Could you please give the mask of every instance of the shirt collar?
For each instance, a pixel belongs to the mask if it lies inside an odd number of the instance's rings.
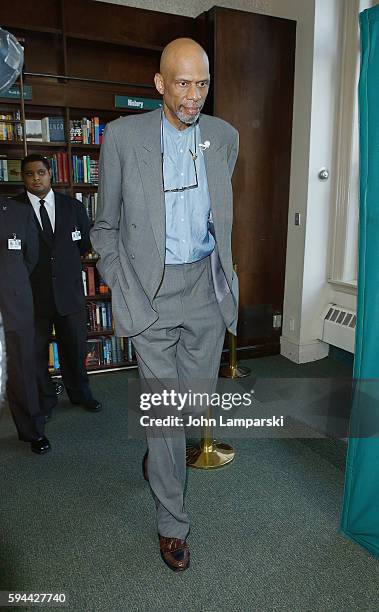
[[[165,115],[164,111],[162,111],[163,121],[163,128],[165,132],[175,136],[181,136],[179,137],[186,136],[190,134],[191,134],[194,128],[198,123],[198,121],[197,121],[193,124],[189,125],[186,129],[182,130],[179,130],[172,125],[169,121]]]
[[[50,190],[46,195],[44,198],[42,198],[33,194],[28,191],[27,192],[28,197],[32,204],[39,205],[41,199],[44,199],[45,203],[52,206],[55,204],[54,192],[51,188]]]

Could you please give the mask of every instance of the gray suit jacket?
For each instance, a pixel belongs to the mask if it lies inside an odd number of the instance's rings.
[[[113,314],[116,334],[122,336],[138,335],[159,318],[152,304],[163,277],[165,256],[165,204],[162,182],[160,130],[160,109],[148,113],[120,118],[108,124],[105,131],[100,156],[99,198],[95,225],[91,231],[91,238],[93,246],[100,256],[98,267],[100,274],[111,289]],[[231,248],[232,210],[232,193],[231,178],[238,153],[238,132],[229,124],[218,118],[202,115],[199,118],[202,142],[209,141],[210,145],[204,152],[206,170],[211,202],[212,219],[211,230],[214,234],[217,246],[211,257],[213,280],[217,299],[227,328],[235,334],[238,309],[238,280],[233,270]]]

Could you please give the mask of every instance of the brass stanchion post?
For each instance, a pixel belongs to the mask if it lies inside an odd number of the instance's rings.
[[[187,445],[187,466],[202,469],[212,469],[224,466],[225,465],[233,460],[235,456],[235,452],[232,446],[225,443],[215,441],[212,437],[212,429],[210,425],[205,425],[203,437],[198,445],[194,444]],[[211,417],[211,411],[209,408],[206,414],[208,424]]]
[[[225,443],[213,440],[211,427],[207,424],[204,428],[203,437],[198,445],[193,444],[187,445],[187,466],[202,469],[209,469],[221,467],[231,462],[235,456],[235,452],[232,446]],[[248,376],[250,372],[249,368],[239,367],[237,363],[237,337],[229,332],[229,365],[225,366],[220,369],[220,375],[227,378],[239,378]],[[209,408],[206,416],[208,424],[211,417],[211,409]],[[237,272],[237,266],[235,263],[233,271]]]
[[[247,377],[250,373],[250,369],[242,366],[238,366],[237,359],[237,336],[229,332],[229,364],[221,367],[220,370],[220,376],[224,378],[233,378],[231,379]],[[237,272],[237,264],[234,264],[234,271]]]

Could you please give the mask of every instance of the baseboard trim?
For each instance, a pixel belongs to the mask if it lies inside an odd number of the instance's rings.
[[[329,344],[318,340],[305,344],[299,344],[292,341],[287,338],[282,336],[280,340],[281,347],[280,354],[291,361],[298,364],[306,363],[322,359],[328,356],[329,352]]]
[[[253,345],[242,347],[237,347],[237,359],[240,360],[258,358],[266,356],[279,355],[280,353],[280,345],[279,339],[272,342],[261,344]],[[221,362],[222,365],[228,363],[229,357],[229,349],[225,348],[222,353]]]

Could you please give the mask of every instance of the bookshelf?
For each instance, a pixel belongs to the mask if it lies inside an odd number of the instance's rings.
[[[240,306],[237,350],[243,350],[248,357],[280,353],[280,330],[273,325],[273,314],[283,312],[289,195],[296,31],[296,22],[263,14],[215,7],[194,18],[91,0],[39,0],[37,12],[33,0],[5,0],[0,6],[0,22],[4,28],[25,40],[25,88],[31,88],[31,97],[25,100],[26,117],[32,119],[60,115],[64,117],[65,140],[57,143],[28,143],[28,151],[45,152],[49,155],[68,153],[69,181],[55,184],[54,188],[72,195],[90,196],[96,193],[96,186],[73,179],[72,156],[88,155],[95,160],[99,158],[100,144],[70,143],[69,133],[70,121],[97,115],[104,124],[120,116],[144,111],[116,107],[115,96],[157,98],[152,78],[159,67],[160,52],[175,37],[189,37],[198,41],[209,52],[212,86],[203,112],[217,115],[234,125],[240,133],[240,152],[233,179],[234,206],[233,255],[238,267],[240,286]],[[0,143],[0,154],[13,158],[22,157],[23,147],[18,143]],[[22,186],[19,181],[0,183],[0,193],[13,196]],[[0,102],[0,113],[18,110],[21,101],[2,98]]]
[[[22,40],[25,50],[24,78],[25,86],[25,121],[22,117],[20,99],[0,98],[0,194],[7,196],[17,195],[24,188],[17,166],[26,153],[37,152],[47,156],[51,162],[53,174],[52,187],[79,199],[85,204],[91,222],[95,219],[101,133],[106,123],[120,116],[143,111],[115,108],[115,95],[150,98],[158,98],[153,85],[153,77],[159,66],[160,53],[166,43],[175,35],[195,35],[195,28],[191,19],[114,6],[85,0],[41,0],[38,13],[30,0],[14,0],[11,11],[0,6],[1,25]],[[112,324],[110,291],[100,290],[95,257],[83,258],[83,280],[86,294],[88,355],[87,368],[89,372],[107,371],[136,366],[135,358],[130,339],[115,339]],[[50,368],[53,375],[59,375],[59,359],[54,335],[50,344]],[[55,118],[62,128],[59,137],[52,137],[52,126],[49,118]],[[145,16],[143,32],[139,34],[141,19]],[[34,139],[30,141],[31,127],[34,131]],[[92,287],[88,282],[88,273],[92,280]]]

